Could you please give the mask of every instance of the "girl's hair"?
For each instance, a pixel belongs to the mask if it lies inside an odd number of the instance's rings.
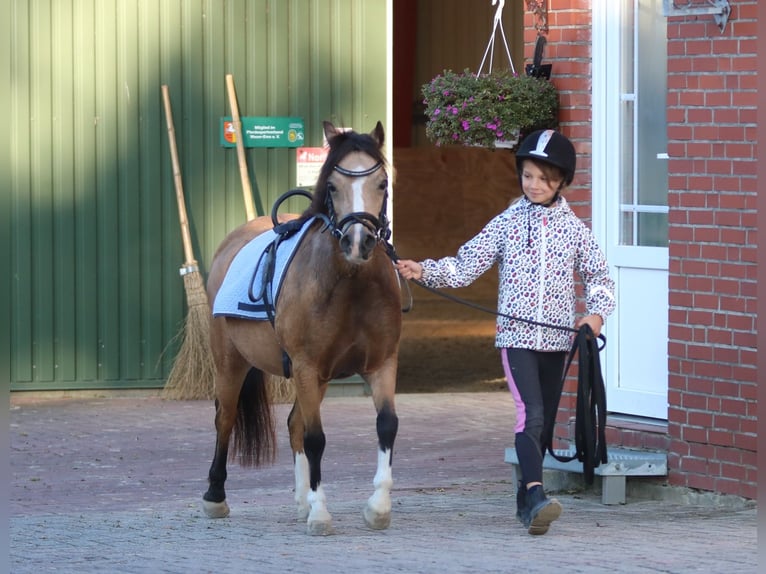
[[[546,162],[537,160],[533,158],[525,158],[524,162],[528,161],[532,163],[541,170],[547,179],[552,182],[563,184],[565,179],[565,174],[563,169]],[[561,184],[560,188],[564,186]],[[523,167],[523,161],[522,163],[522,169]]]

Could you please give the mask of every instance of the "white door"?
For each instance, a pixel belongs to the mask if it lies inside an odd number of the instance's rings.
[[[616,283],[617,309],[604,328],[609,343],[602,358],[607,388],[607,405],[610,412],[667,420],[668,370],[668,236],[666,94],[666,21],[662,13],[662,0],[615,0],[607,2],[594,2],[593,149],[594,230],[605,249]]]

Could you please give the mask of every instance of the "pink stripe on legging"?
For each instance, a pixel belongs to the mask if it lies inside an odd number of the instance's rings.
[[[501,349],[501,354],[502,362],[509,389],[513,397],[516,409],[516,421],[514,430],[516,434],[524,431],[526,416],[525,406],[514,380],[512,374],[505,349]]]

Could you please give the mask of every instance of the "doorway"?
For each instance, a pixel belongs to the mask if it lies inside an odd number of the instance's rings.
[[[457,249],[520,194],[514,155],[506,150],[435,146],[426,139],[421,86],[446,69],[478,71],[494,25],[495,7],[489,2],[467,2],[463,0],[394,0],[393,164],[396,172],[393,199],[393,226],[396,249],[401,257],[418,260],[454,255]],[[494,346],[495,316],[440,298],[412,284],[413,310],[404,316],[404,329],[399,362],[399,391],[403,392],[505,390],[506,386],[499,355]],[[507,2],[503,14],[503,26],[516,70],[523,66],[523,2]],[[493,268],[468,288],[448,290],[452,294],[492,309],[496,309],[497,271]],[[493,63],[495,67],[510,66],[498,36]]]

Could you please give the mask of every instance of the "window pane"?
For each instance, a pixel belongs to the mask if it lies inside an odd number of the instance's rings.
[[[621,231],[620,244],[630,246],[635,244],[634,241],[633,227],[634,215],[632,212],[623,212],[621,218]]]
[[[635,202],[634,193],[634,174],[633,165],[634,149],[633,145],[634,135],[634,101],[627,100],[622,103],[623,116],[622,121],[621,156],[625,160],[622,162],[621,179],[621,186],[620,201],[624,204],[631,204]]]
[[[642,246],[661,247],[666,247],[668,243],[668,215],[664,213],[638,213],[638,244]]]
[[[637,164],[636,171],[638,178],[637,202],[641,205],[667,206],[667,182],[668,178],[667,159],[657,159],[657,154],[667,152],[666,96],[667,92],[666,72],[667,50],[666,26],[656,24],[665,21],[661,16],[661,6],[659,0],[640,0],[638,4],[639,56],[636,63],[639,91],[636,122],[637,128]]]

